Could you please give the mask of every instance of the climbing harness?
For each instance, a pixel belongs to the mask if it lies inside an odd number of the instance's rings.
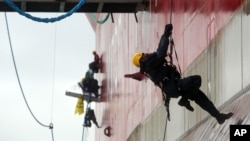
[[[172,36],[170,38],[170,53],[167,55],[170,59],[169,63],[168,61],[167,64],[170,68],[171,66],[171,69],[176,70],[181,76],[181,72],[180,65],[179,65],[177,53],[174,47],[174,42]],[[164,105],[165,104],[167,112],[167,118],[170,122],[170,118],[169,105],[170,97],[165,94],[163,90],[162,89],[163,100],[165,101]],[[175,53],[176,59],[177,60],[178,66],[179,71],[177,70],[175,65],[173,63],[173,59],[172,55],[174,49]],[[163,86],[163,85],[162,83],[160,86],[161,90]],[[170,79],[171,81],[171,76],[170,78],[166,78],[166,79]]]
[[[170,38],[170,54],[169,52],[168,57],[170,58],[169,65],[174,68],[172,69],[176,69],[177,72],[178,70],[177,71],[176,67],[173,63],[173,59],[172,54],[174,49],[175,53],[175,56],[177,61],[179,72],[180,76],[181,74],[181,72],[180,65],[179,65],[177,53],[174,46],[174,42],[172,36]],[[165,103],[164,103],[166,108],[167,114],[167,116],[165,128],[164,137],[163,141],[165,141],[165,137],[167,124],[167,120],[171,121],[170,120],[170,114],[169,107],[170,97],[166,95],[163,91],[162,89],[163,100],[164,98]]]
[[[8,36],[10,46],[12,58],[14,66],[15,71],[17,78],[20,89],[26,105],[30,113],[34,119],[37,123],[44,127],[49,127],[47,128],[51,129],[52,139],[52,141],[54,141],[53,129],[53,125],[51,122],[50,125],[46,125],[40,122],[36,117],[32,111],[28,103],[22,87],[20,79],[17,68],[15,59],[12,46],[10,34],[9,29],[7,15],[5,11],[5,17],[6,25]]]
[[[65,18],[70,16],[75,12],[77,11],[85,4],[86,0],[80,0],[78,4],[73,8],[65,14],[61,15],[57,17],[49,18],[43,18],[35,17],[25,12],[19,8],[10,0],[4,0],[8,5],[10,7],[21,15],[26,17],[26,18],[30,19],[34,21],[47,23],[51,22],[51,23],[59,21]]]

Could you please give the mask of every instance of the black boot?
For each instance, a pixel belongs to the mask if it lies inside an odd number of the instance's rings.
[[[190,111],[194,111],[194,108],[190,105],[190,101],[186,99],[183,98],[182,97],[178,103],[180,106],[183,106]]]
[[[231,111],[230,113],[224,114],[225,113],[220,114],[217,118],[216,116],[216,119],[219,124],[223,124],[225,121],[226,120],[230,118],[233,114]]]

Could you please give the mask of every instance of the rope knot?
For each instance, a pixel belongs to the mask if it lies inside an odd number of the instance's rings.
[[[49,129],[53,129],[53,123],[50,123],[49,128]]]

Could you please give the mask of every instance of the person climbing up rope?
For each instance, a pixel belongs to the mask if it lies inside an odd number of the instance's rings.
[[[165,105],[168,111],[169,104],[170,98],[177,98],[181,95],[181,98],[178,104],[185,107],[190,111],[194,111],[193,107],[190,104],[189,99],[193,101],[206,111],[217,120],[219,124],[222,124],[234,114],[232,112],[225,114],[218,111],[214,105],[208,98],[200,89],[201,83],[201,76],[197,75],[190,76],[182,79],[174,64],[169,64],[166,60],[169,43],[170,38],[172,34],[173,27],[172,24],[168,24],[165,26],[165,30],[161,38],[158,47],[156,51],[152,53],[148,53],[138,52],[133,55],[132,61],[135,66],[140,68],[139,72],[132,74],[125,74],[124,77],[128,78],[132,78],[140,81],[146,77],[147,77],[157,86],[162,90],[164,101],[165,99]]]

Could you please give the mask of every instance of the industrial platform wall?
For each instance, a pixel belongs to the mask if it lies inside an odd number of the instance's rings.
[[[222,112],[228,112],[230,111],[235,112],[236,108],[229,105],[232,103],[225,103],[229,100],[232,101],[236,101],[238,97],[233,97],[245,88],[250,85],[250,39],[249,41],[250,33],[250,16],[245,12],[246,5],[242,5],[234,14],[232,18],[216,35],[209,45],[191,65],[186,70],[183,77],[195,74],[201,75],[203,79],[202,84],[202,89]],[[170,109],[172,120],[167,123],[166,141],[172,141],[177,140],[185,132],[192,133],[193,128],[197,123],[212,119],[215,124],[210,124],[216,127],[216,120],[209,115],[193,102],[191,103],[195,108],[195,112],[191,112],[179,107],[176,100],[172,100]],[[131,141],[163,141],[164,129],[163,124],[165,124],[166,113],[163,112],[164,106],[160,103],[158,106],[143,123],[139,125],[136,129],[130,136],[128,140]],[[226,122],[225,125],[217,125],[218,126],[222,126],[227,133],[227,135],[221,134],[215,134],[215,136],[227,136],[223,139],[229,140],[229,125],[237,123],[234,120],[243,118],[235,114],[232,120]],[[210,140],[206,136],[203,138],[196,134],[199,138],[199,140]],[[155,116],[165,117],[161,119],[161,123],[157,120],[160,118]],[[180,140],[189,140],[184,137]],[[217,139],[221,139],[223,137],[216,137]],[[244,113],[249,111],[240,111]],[[245,4],[249,4],[246,1]]]

